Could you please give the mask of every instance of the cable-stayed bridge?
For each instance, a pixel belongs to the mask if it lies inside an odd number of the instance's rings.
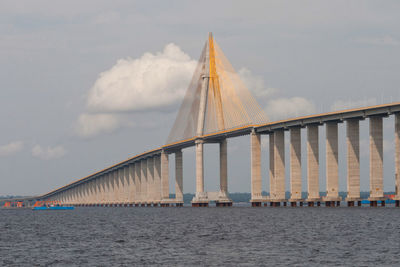
[[[338,123],[346,123],[347,196],[344,200],[350,206],[361,205],[360,190],[360,120],[369,120],[370,206],[377,206],[379,202],[384,206],[383,175],[383,119],[393,115],[395,120],[395,196],[396,206],[399,206],[400,196],[399,190],[400,182],[400,103],[394,103],[326,113],[271,122],[239,77],[210,33],[203,49],[196,69],[174,124],[165,145],[138,155],[45,194],[36,198],[42,200],[54,200],[66,205],[91,206],[183,206],[183,149],[194,146],[196,151],[196,193],[191,206],[208,206],[210,201],[215,201],[217,206],[232,206],[228,191],[227,138],[249,135],[251,155],[251,206],[260,206],[264,203],[274,206],[285,205],[289,202],[291,206],[307,204],[312,206],[324,203],[328,206],[339,205],[342,200],[339,195]],[[219,143],[220,173],[220,192],[204,192],[204,167],[203,148],[205,143]],[[269,177],[270,189],[269,196],[262,196],[261,161],[261,135],[269,135]],[[319,127],[326,127],[326,176],[326,195],[321,198],[319,187]],[[169,156],[175,153],[175,198],[169,198]],[[301,128],[307,128],[307,166],[301,162]],[[290,188],[285,188],[285,157],[289,157],[290,167]],[[302,168],[307,168],[307,198],[302,198]],[[290,154],[285,156],[285,133],[290,135]],[[290,190],[290,198],[286,199],[285,190]]]

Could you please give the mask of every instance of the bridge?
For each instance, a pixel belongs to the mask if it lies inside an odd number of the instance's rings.
[[[360,120],[369,120],[370,176],[370,206],[385,205],[385,198],[383,188],[383,119],[393,115],[395,119],[395,199],[397,208],[400,204],[399,188],[400,184],[400,102],[332,112],[270,122],[254,98],[244,85],[210,34],[201,54],[198,64],[172,129],[165,145],[135,156],[37,197],[41,200],[56,200],[66,205],[87,206],[183,206],[183,149],[194,146],[196,153],[196,193],[191,203],[196,207],[208,206],[210,201],[215,201],[217,206],[232,206],[228,190],[227,139],[239,136],[250,136],[251,164],[251,206],[269,205],[274,206],[286,205],[297,206],[305,203],[309,206],[320,205],[323,201],[327,207],[340,205],[339,182],[338,123],[346,123],[347,196],[344,200],[350,206],[361,205],[360,190]],[[219,144],[220,174],[220,192],[208,193],[204,191],[204,163],[203,146],[207,143]],[[269,196],[262,196],[261,159],[261,135],[269,135],[269,175],[270,189]],[[321,198],[319,187],[319,127],[326,127],[326,195]],[[302,198],[301,128],[307,128],[307,198]],[[170,198],[169,185],[169,154],[175,154],[175,198]],[[288,155],[290,159],[290,199],[285,198],[285,159]],[[285,133],[290,135],[290,154],[285,156]]]

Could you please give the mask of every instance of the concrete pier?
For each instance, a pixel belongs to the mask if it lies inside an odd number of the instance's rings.
[[[348,204],[348,206],[354,206],[357,201],[361,206],[360,189],[360,155],[359,132],[359,118],[349,119],[346,122],[346,132],[347,154],[346,156],[347,160],[347,196],[345,200]]]
[[[154,197],[154,159],[151,157],[147,159],[147,191],[148,189],[147,195],[147,199],[146,199],[148,204],[153,204],[154,202],[153,195]]]
[[[145,159],[141,161],[141,192],[142,196],[141,200],[141,204],[147,204],[148,197],[147,192],[148,194],[148,189],[147,170],[147,159],[146,161]]]
[[[142,190],[141,179],[141,165],[140,161],[139,161],[135,163],[135,177],[136,193],[135,204],[140,204],[140,203],[142,200],[142,195],[141,188]]]
[[[339,186],[338,163],[338,122],[328,122],[324,125],[326,125],[326,196],[321,199],[326,203],[326,206],[335,206],[338,201],[340,203],[341,199],[339,196]]]
[[[168,154],[164,151],[162,151],[161,154],[161,198],[162,200],[166,199],[169,199],[169,159]]]
[[[251,200],[252,206],[261,206],[262,202],[263,202],[262,193],[261,167],[261,140],[260,135],[252,131],[250,135],[251,149]]]
[[[383,132],[382,117],[380,116],[369,117],[370,127],[370,174],[370,195],[369,199],[372,206],[375,201],[384,200],[383,183]]]
[[[294,127],[290,129],[290,197],[289,201],[292,207],[296,206],[298,202],[302,202],[302,184],[301,161],[301,127]]]
[[[308,196],[305,201],[309,203],[309,206],[313,206],[315,202],[320,202],[319,187],[319,143],[318,128],[318,124],[311,124],[307,126],[307,178]]]
[[[270,168],[271,180],[271,185],[269,202],[271,202],[273,206],[279,206],[281,202],[286,203],[285,192],[285,155],[284,134],[284,130],[278,130],[273,133],[273,139],[271,134],[269,139],[273,141],[270,144],[270,152],[271,152],[271,144],[272,146],[272,152],[270,155],[270,159],[272,158],[274,160],[270,161],[270,165],[272,162],[273,168]]]
[[[179,150],[175,152],[175,199],[176,203],[184,204],[183,203],[183,159],[182,152],[183,151]]]
[[[154,159],[154,196],[153,198],[155,202],[159,204],[161,201],[161,160],[160,156],[155,156]]]
[[[203,140],[196,140],[195,144],[196,154],[196,192],[195,196],[192,201],[192,206],[197,207],[203,207],[208,206],[208,199],[207,195],[204,191],[204,167],[203,148],[204,144]]]
[[[220,141],[219,146],[220,169],[220,190],[218,194],[218,198],[216,201],[216,206],[219,207],[232,206],[232,201],[229,197],[228,192],[228,179],[227,158],[227,141],[228,140],[224,139]]]
[[[136,189],[135,180],[135,175],[134,164],[129,164],[128,168],[128,172],[129,190],[128,189],[129,193],[128,201],[130,204],[134,204],[135,200]]]
[[[395,118],[395,133],[394,137],[395,141],[395,194],[394,199],[396,202],[395,206],[398,207],[400,206],[400,155],[400,113],[396,113],[394,114]]]
[[[275,147],[275,137],[274,133],[271,133],[267,136],[269,136],[269,178],[270,190],[269,194],[268,201],[269,202],[275,193]],[[267,203],[264,205],[268,205],[269,204]]]

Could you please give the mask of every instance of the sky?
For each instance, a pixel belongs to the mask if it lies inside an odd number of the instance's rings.
[[[400,101],[400,3],[396,1],[154,1],[5,1],[0,4],[0,195],[34,195],[44,193],[140,153],[164,145],[208,34],[212,31],[216,41],[272,121],[285,118],[334,110]],[[228,139],[228,183],[230,192],[250,192],[250,136]],[[394,118],[384,118],[384,186],[386,191],[394,191]],[[205,149],[205,186],[208,191],[218,191],[218,144],[206,144]],[[361,190],[369,191],[368,119],[361,122]],[[184,193],[195,192],[194,147],[183,150]],[[346,190],[345,124],[339,124],[340,190]],[[325,191],[325,132],[320,126],[320,190]],[[262,136],[262,157],[263,188],[268,191],[268,137]],[[170,190],[174,193],[173,178],[174,156],[170,155]],[[303,188],[306,189],[306,159],[303,157]],[[286,183],[289,190],[289,159],[287,155]],[[304,157],[306,151],[304,130],[302,130]],[[286,133],[286,150],[288,155],[288,133]]]

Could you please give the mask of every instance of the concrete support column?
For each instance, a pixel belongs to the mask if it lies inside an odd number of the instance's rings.
[[[96,191],[95,180],[90,180],[88,183],[89,194],[88,197],[88,204],[92,205],[93,204],[97,201],[95,199],[96,195]]]
[[[383,136],[382,117],[378,116],[369,118],[370,125],[370,196],[369,200],[372,201],[384,200],[383,183]]]
[[[136,195],[136,191],[135,176],[135,164],[129,164],[128,168],[127,166],[129,186],[128,194],[128,203],[130,204],[134,204]]]
[[[141,179],[141,162],[139,161],[137,162],[135,162],[135,169],[134,167],[135,173],[135,187],[136,191],[135,204],[139,205],[143,198],[142,199],[142,195],[141,188],[142,190]]]
[[[339,185],[338,162],[338,122],[327,122],[326,125],[326,197],[324,197],[324,202],[330,202],[326,204],[333,206],[336,202],[341,200],[339,196]]]
[[[90,204],[95,205],[97,202],[97,194],[98,196],[97,187],[97,183],[96,179],[94,179],[91,181],[91,185],[92,191],[91,189],[91,194],[90,199],[91,197]]]
[[[83,195],[83,204],[87,204],[88,202],[89,196],[88,198],[89,192],[88,183],[84,183],[80,186],[82,187]]]
[[[87,195],[87,191],[86,184],[82,184],[80,185],[81,193],[81,201],[80,201],[82,205],[86,204]]]
[[[151,203],[151,205],[154,201],[153,199],[154,191],[154,179],[153,181],[154,173],[154,162],[153,158],[148,158],[147,161],[147,185],[148,183],[147,190],[147,203]]]
[[[273,146],[274,152],[274,183],[275,181],[274,190],[273,201],[278,202],[285,202],[286,197],[285,196],[285,155],[284,134],[284,130],[278,130],[274,132],[274,148]]]
[[[168,154],[164,151],[162,151],[161,154],[161,197],[164,201],[164,199],[169,199],[169,161]]]
[[[157,204],[158,203],[161,201],[161,160],[160,156],[155,156],[154,159],[154,200]]]
[[[310,203],[311,202],[316,202],[320,201],[319,188],[319,148],[318,125],[313,124],[311,125],[307,125],[307,173],[308,193],[308,197],[306,201]]]
[[[105,184],[106,174],[103,174],[100,178],[100,204],[104,204],[105,202]]]
[[[272,134],[269,134],[269,175],[270,189],[269,200],[273,199],[276,193],[275,192],[275,147],[275,138],[274,133],[270,133]]]
[[[394,198],[396,201],[396,206],[400,206],[400,202],[399,204],[400,198],[400,148],[400,113],[395,113],[395,164],[395,194]]]
[[[93,187],[93,181],[89,180],[91,181],[86,182],[85,185],[87,194],[86,197],[86,204],[92,204],[93,201],[92,200],[94,194]]]
[[[93,179],[91,182],[91,189],[92,187],[90,199],[90,204],[95,205],[97,202],[97,194],[98,196],[97,187],[97,183],[96,179]]]
[[[203,147],[204,145],[202,140],[198,140],[197,142],[196,140],[196,194],[200,194],[204,192],[204,166],[203,151]]]
[[[175,200],[183,203],[183,157],[182,152],[183,151],[179,150],[175,152]]]
[[[119,175],[120,170],[118,169],[113,171],[113,188],[114,186],[113,195],[113,203],[114,205],[119,203],[120,194],[119,190],[120,186],[120,173]]]
[[[110,204],[111,200],[111,180],[110,182],[111,177],[111,173],[109,172],[105,174],[105,204]]]
[[[123,167],[122,171],[123,175],[122,179],[123,197],[123,199],[122,203],[125,205],[129,203],[129,188],[130,190],[129,183],[129,165],[127,165]]]
[[[95,205],[99,205],[101,201],[100,180],[101,177],[96,177],[95,180],[95,185],[96,191],[95,189],[96,194],[95,199]]]
[[[220,192],[224,192],[226,195],[228,191],[228,183],[227,179],[228,179],[227,175],[228,170],[227,169],[227,141],[228,140],[224,139],[219,143],[220,164]]]
[[[73,206],[75,203],[75,188],[71,188],[70,190],[69,188],[70,194],[70,202]]]
[[[141,160],[141,196],[142,194],[141,203],[143,205],[147,203],[148,195],[147,196],[148,190],[147,169],[147,160],[143,159],[145,160]]]
[[[123,168],[119,168],[115,173],[116,193],[115,196],[116,194],[115,204],[116,202],[119,206],[123,201],[123,186],[122,182],[123,178]]]
[[[78,194],[78,186],[75,186],[73,190],[74,192],[74,203],[75,205],[78,204],[79,195]]]
[[[87,189],[87,183],[83,183],[82,185],[81,183],[82,191],[82,203],[85,204],[87,203],[88,190]]]
[[[301,192],[302,194],[302,185],[301,162],[301,128],[297,127],[290,129],[290,191],[291,197],[289,201],[292,203],[299,201],[301,201],[302,197]]]
[[[228,192],[228,179],[227,158],[227,141],[228,140],[224,139],[220,141],[219,146],[220,169],[220,190],[218,194],[218,199],[216,202],[216,206],[222,206],[220,207],[228,206],[232,206],[232,201],[229,197]]]
[[[192,206],[208,206],[208,199],[207,195],[204,191],[204,167],[203,148],[204,144],[203,140],[196,140],[195,144],[196,154],[196,194],[192,201]]]
[[[347,153],[347,195],[346,200],[349,206],[354,206],[355,201],[361,202],[360,193],[360,155],[359,132],[359,119],[350,119],[346,121],[346,131]]]
[[[260,206],[263,201],[262,195],[262,191],[261,168],[261,140],[260,135],[253,130],[250,135],[251,149],[251,198],[252,206]]]
[[[76,191],[77,189],[77,204],[80,205],[82,204],[82,185],[78,185]]]

